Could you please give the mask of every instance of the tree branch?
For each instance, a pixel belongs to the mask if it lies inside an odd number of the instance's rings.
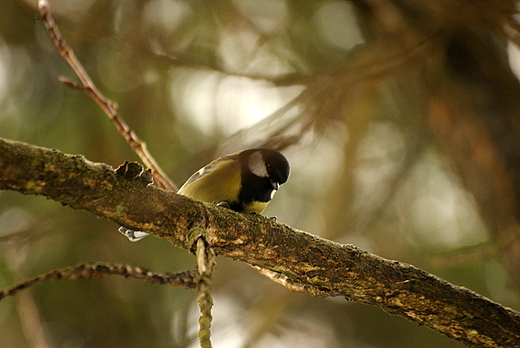
[[[363,251],[351,245],[338,244],[257,215],[245,215],[212,205],[194,201],[180,195],[149,185],[150,173],[130,163],[115,171],[110,166],[90,162],[81,156],[66,155],[56,150],[45,149],[13,141],[0,139],[0,189],[17,191],[26,194],[42,195],[75,209],[81,209],[136,230],[142,230],[164,239],[181,248],[191,250],[201,234],[218,255],[229,257],[263,269],[263,274],[293,290],[306,292],[314,296],[343,296],[348,300],[375,305],[389,313],[399,315],[444,334],[467,345],[477,347],[520,347],[520,314],[463,288],[451,284],[412,266],[395,261],[387,260]]]
[[[49,33],[52,40],[60,54],[74,71],[82,83],[78,84],[61,76],[60,81],[69,87],[78,89],[83,91],[95,101],[109,118],[118,131],[125,139],[131,148],[150,169],[157,182],[158,186],[168,190],[177,191],[176,186],[160,167],[147,148],[146,143],[141,140],[137,136],[126,123],[118,114],[118,107],[117,103],[107,98],[100,92],[79,60],[76,56],[72,48],[67,45],[58,28],[51,13],[48,0],[38,0],[38,6],[40,13],[40,17]]]
[[[199,277],[195,270],[186,271],[175,274],[165,273],[167,274],[159,274],[143,268],[120,264],[96,262],[94,263],[84,263],[64,269],[56,270],[47,273],[34,278],[29,279],[13,287],[0,292],[0,300],[8,296],[11,296],[22,290],[37,284],[52,280],[56,280],[68,278],[73,280],[78,279],[88,279],[99,278],[110,275],[119,275],[128,278],[142,279],[150,283],[178,286],[183,286],[189,289],[196,289]]]

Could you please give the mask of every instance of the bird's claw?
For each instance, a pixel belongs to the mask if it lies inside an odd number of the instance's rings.
[[[225,201],[223,201],[216,204],[217,207],[221,207],[229,209],[231,209],[229,203]]]

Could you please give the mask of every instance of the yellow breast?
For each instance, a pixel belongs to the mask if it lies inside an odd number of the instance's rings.
[[[258,202],[253,202],[246,205],[244,211],[246,213],[257,212],[255,213],[261,214],[265,209],[268,203],[269,202],[262,202],[256,201]]]

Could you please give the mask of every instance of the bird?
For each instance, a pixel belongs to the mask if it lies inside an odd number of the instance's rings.
[[[238,152],[217,158],[193,174],[182,186],[177,193],[196,200],[211,203],[242,213],[252,213],[261,214],[281,185],[288,181],[290,174],[290,166],[285,156],[276,150],[264,148],[250,148]],[[122,226],[118,230],[132,241],[137,241],[147,236],[146,232],[130,230]]]

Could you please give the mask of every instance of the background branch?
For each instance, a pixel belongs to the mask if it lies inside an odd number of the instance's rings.
[[[196,271],[190,271],[174,274],[161,274],[153,272],[147,269],[121,264],[98,262],[84,263],[79,265],[66,268],[66,269],[55,270],[34,278],[29,279],[10,288],[0,292],[0,300],[8,296],[15,295],[20,291],[30,287],[50,280],[71,279],[92,279],[110,275],[118,275],[130,278],[141,279],[154,284],[181,286],[191,289],[196,289],[198,282],[198,275]]]
[[[298,289],[315,296],[343,296],[347,299],[376,306],[392,314],[396,314],[431,328],[465,344],[477,347],[520,347],[520,315],[464,288],[455,286],[412,266],[378,257],[350,245],[335,243],[259,216],[247,216],[189,199],[149,185],[144,171],[135,176],[136,170],[116,172],[108,165],[91,163],[80,156],[66,155],[58,151],[41,148],[12,141],[0,140],[0,189],[42,195],[75,209],[81,209],[132,228],[146,231],[185,249],[191,249],[203,229],[206,239],[217,254],[245,262],[251,265],[267,269],[277,274],[281,283],[293,289]]]

